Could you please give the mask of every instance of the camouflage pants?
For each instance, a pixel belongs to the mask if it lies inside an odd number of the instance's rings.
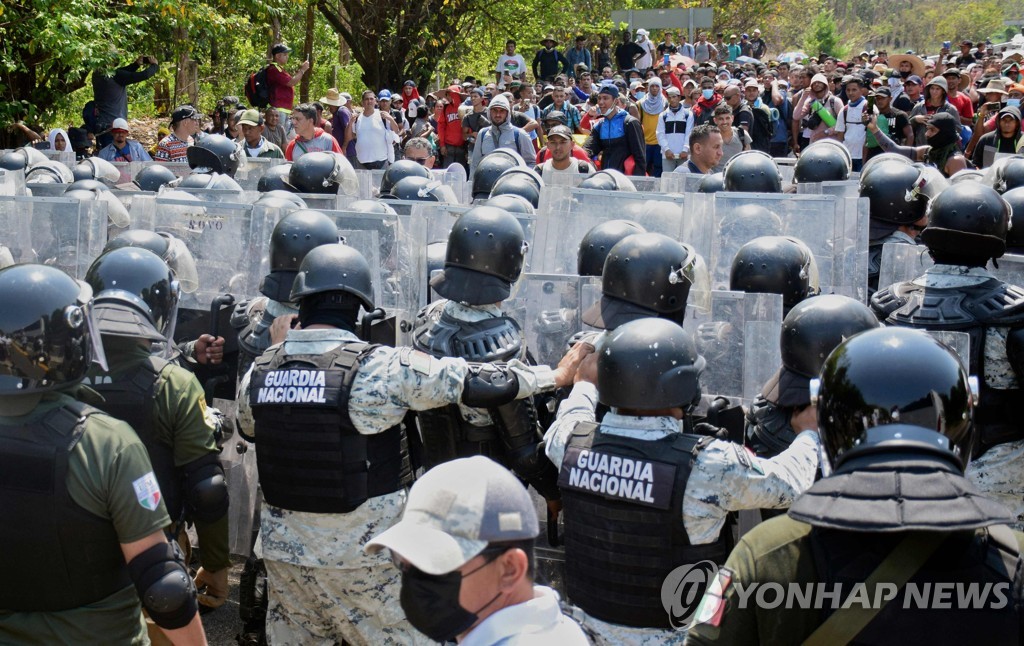
[[[269,605],[267,617],[267,636],[269,644],[335,645],[344,641],[355,646],[392,644],[396,645],[430,643],[406,621],[399,602],[400,576],[397,570],[390,568],[329,569],[290,565],[278,561],[266,560],[269,586]]]
[[[687,632],[683,630],[674,631],[651,628],[638,628],[614,624],[602,621],[585,613],[582,609],[572,606],[571,611],[566,613],[579,623],[586,635],[595,646],[681,646],[684,642]]]
[[[1009,508],[1016,520],[1009,525],[1014,529],[1024,531],[1024,439],[994,446],[978,458],[969,464],[966,474],[967,478],[985,494]]]

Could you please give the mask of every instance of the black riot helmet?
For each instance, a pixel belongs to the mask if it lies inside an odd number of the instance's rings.
[[[597,362],[597,383],[599,402],[611,407],[644,410],[679,407],[688,413],[699,401],[701,396],[700,377],[706,362],[698,353],[692,337],[678,325],[664,319],[654,318],[641,318],[623,324],[600,345]]]
[[[395,215],[396,211],[389,205],[385,202],[380,200],[366,199],[362,199],[351,203],[344,210],[358,212],[365,214]]]
[[[25,170],[28,165],[27,157],[21,153],[20,149],[4,153],[0,157],[0,169],[12,171]]]
[[[295,191],[301,193],[328,194],[336,194],[340,191],[349,194],[354,194],[358,188],[358,180],[349,162],[343,155],[325,152],[311,152],[302,155],[290,167],[288,182]]]
[[[1007,233],[1006,240],[1006,252],[1017,254],[1024,253],[1024,186],[1004,192],[1002,196],[1009,206],[1011,211],[1011,225]]]
[[[860,182],[860,196],[868,198],[870,203],[871,239],[877,239],[895,231],[898,227],[915,223],[925,215],[927,201],[924,195],[914,195],[912,191],[920,175],[919,169],[902,162],[886,161],[874,165],[868,173],[862,174]]]
[[[131,229],[121,233],[106,244],[103,249],[102,254],[125,247],[130,247],[146,249],[160,257],[170,268],[179,284],[182,292],[191,293],[197,291],[199,284],[198,270],[194,258],[182,240],[166,232],[157,232],[141,229]]]
[[[486,202],[486,205],[492,206],[503,209],[511,213],[517,214],[532,215],[536,212],[534,207],[529,200],[519,195],[510,194],[506,193],[489,198]]]
[[[505,195],[517,195],[528,200],[535,210],[539,206],[541,189],[545,186],[543,180],[537,172],[527,168],[512,168],[504,172],[495,182],[489,195],[490,198]]]
[[[1024,157],[1018,156],[1007,159],[1005,163],[1000,166],[997,178],[998,184],[996,188],[1001,192],[1005,192],[1020,187],[1024,186]]]
[[[577,274],[581,276],[601,276],[607,256],[613,246],[629,235],[647,232],[642,226],[632,221],[626,220],[608,220],[593,227],[585,234],[579,245],[577,264]]]
[[[100,333],[107,336],[150,339],[156,341],[165,341],[175,319],[180,292],[179,285],[167,264],[153,252],[140,247],[123,247],[103,254],[92,263],[84,278],[94,292],[93,309]]]
[[[668,319],[681,325],[684,318],[689,293],[694,284],[706,292],[708,279],[701,259],[691,247],[659,233],[641,233],[626,237],[612,247],[605,261],[602,274],[602,299],[583,314],[583,320],[586,324],[603,329],[614,329],[626,322],[639,318],[654,316]]]
[[[319,211],[304,209],[291,212],[280,219],[274,229],[271,237],[269,254],[270,272],[261,282],[260,292],[272,300],[279,302],[291,301],[292,286],[303,259],[313,248],[327,244],[337,243],[339,239],[337,226],[331,218]]]
[[[431,279],[431,285],[438,294],[447,299],[472,305],[493,304],[508,298],[512,286],[520,277],[528,248],[523,230],[515,216],[500,208],[485,205],[472,207],[457,218],[449,235],[443,272]]]
[[[724,174],[720,172],[703,175],[697,185],[696,191],[702,193],[717,193],[725,190]]]
[[[605,169],[589,175],[580,183],[579,188],[598,190],[632,192],[636,192],[636,188],[632,181],[625,175],[619,171],[614,169]]]
[[[776,193],[782,193],[782,177],[777,165],[771,157],[763,152],[755,150],[749,150],[740,153],[729,160],[724,171],[724,185],[726,191],[741,192]]]
[[[1005,251],[1007,234],[1010,224],[1010,206],[992,187],[974,181],[950,186],[928,204],[928,226],[920,236],[937,262],[946,262],[952,264],[986,264],[988,260],[1001,257]]]
[[[406,177],[422,177],[428,179],[432,178],[431,172],[421,164],[411,160],[402,159],[397,161],[388,167],[385,171],[381,180],[379,190],[379,194],[383,195],[391,193],[393,186],[400,180]]]
[[[136,174],[133,182],[140,190],[156,192],[163,186],[177,182],[178,178],[171,170],[159,164],[155,164],[150,166],[146,166]]]
[[[243,188],[231,177],[227,175],[216,173],[191,173],[178,184],[177,188],[187,191],[190,189],[231,191],[241,193]]]
[[[211,172],[223,174],[233,177],[245,154],[240,145],[223,135],[217,134],[203,136],[195,145],[187,147],[187,160],[190,168],[197,172],[207,173]]]
[[[485,199],[490,196],[491,191],[498,178],[508,169],[519,167],[525,168],[526,164],[519,155],[503,149],[498,149],[484,156],[476,166],[473,172],[471,192],[473,199]]]
[[[341,243],[321,245],[310,250],[302,261],[294,281],[289,300],[300,303],[300,318],[303,301],[314,296],[324,294],[338,294],[344,301],[350,296],[368,312],[373,310],[372,272],[369,263],[356,249]]]
[[[761,205],[748,203],[734,208],[724,216],[719,226],[719,234],[723,240],[731,241],[740,240],[751,240],[758,237],[780,235],[783,230],[782,220],[778,215]]]
[[[795,165],[794,172],[794,183],[818,183],[828,181],[840,181],[849,179],[852,168],[850,153],[843,145],[829,139],[825,139],[812,144],[803,150]]]
[[[381,196],[399,200],[456,203],[457,201],[451,188],[437,180],[414,176],[409,176],[398,181],[393,187],[389,196]]]
[[[262,193],[253,204],[259,204],[269,208],[282,208],[286,210],[303,209],[307,208],[306,202],[297,194],[287,190],[273,190]]]
[[[263,193],[280,190],[284,190],[294,192],[295,189],[291,186],[289,181],[292,164],[293,163],[289,162],[272,166],[265,171],[263,176],[257,181],[257,191]]]
[[[67,186],[65,191],[73,191],[77,190],[95,192],[93,193],[109,192],[110,188],[102,182],[94,179],[80,179],[82,180],[77,180]]]
[[[838,295],[821,295],[804,300],[798,304],[786,315],[780,336],[782,366],[765,387],[763,392],[767,400],[782,407],[802,407],[810,404],[809,384],[811,379],[818,377],[825,359],[843,340],[861,332],[879,327],[878,319],[867,306],[854,299]]]
[[[963,366],[953,351],[923,331],[897,327],[883,327],[858,334],[842,342],[826,359],[817,382],[812,382],[812,400],[816,396],[819,432],[828,459],[834,469],[852,456],[889,452],[926,452],[952,460],[963,471],[971,454],[972,442],[972,388]]]
[[[96,346],[89,328],[89,302],[93,293],[87,284],[75,280],[55,267],[33,264],[19,264],[0,269],[0,301],[9,305],[0,309],[0,396],[25,394],[46,391],[76,383],[86,376]]]
[[[736,254],[731,265],[729,289],[735,291],[778,294],[783,296],[784,309],[788,311],[798,303],[819,292],[819,277],[815,259],[808,247],[799,239],[782,236],[766,236],[757,238],[743,245]]]

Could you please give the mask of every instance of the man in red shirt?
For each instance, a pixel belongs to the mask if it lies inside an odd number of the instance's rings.
[[[269,88],[269,102],[271,106],[277,108],[281,114],[285,130],[289,130],[289,118],[294,105],[294,88],[300,81],[302,77],[309,67],[309,61],[305,61],[299,66],[294,75],[288,73],[285,68],[288,62],[291,50],[288,46],[282,43],[278,43],[271,48],[271,63],[267,71],[267,76]]]
[[[970,97],[964,93],[960,93],[959,89],[961,84],[961,72],[956,68],[951,68],[942,73],[948,84],[947,101],[955,107],[959,114],[961,124],[968,125],[972,123],[974,116],[973,104]]]
[[[298,105],[294,110],[292,122],[295,128],[296,136],[288,145],[285,151],[285,158],[289,161],[295,161],[304,154],[310,152],[331,152],[342,154],[342,150],[335,138],[317,126],[317,113],[315,108],[309,103]]]
[[[459,114],[459,107],[463,100],[461,88],[454,84],[437,92],[438,100],[435,107],[435,117],[437,124],[439,148],[442,156],[441,166],[446,168],[453,163],[459,163],[468,169],[467,155],[462,127],[462,120]]]

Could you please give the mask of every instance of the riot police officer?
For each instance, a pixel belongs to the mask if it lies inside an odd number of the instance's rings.
[[[619,242],[630,235],[647,232],[642,226],[630,220],[607,220],[591,228],[583,237],[580,243],[577,256],[577,274],[581,276],[602,276],[605,261],[612,248]]]
[[[457,219],[449,236],[443,271],[431,279],[431,286],[444,299],[433,303],[421,313],[413,336],[415,348],[436,358],[455,357],[474,362],[525,361],[528,355],[520,324],[502,312],[500,305],[507,298],[522,272],[527,247],[522,228],[516,218],[501,208],[476,205]],[[537,411],[532,401],[520,400],[505,405],[475,409],[451,406],[445,409],[420,412],[417,417],[424,450],[424,466],[428,469],[436,464],[460,457],[485,455],[513,470],[548,500],[557,500],[556,473],[544,458]]]
[[[962,365],[950,349],[921,331],[886,328],[866,331],[842,342],[826,359],[816,385],[819,431],[831,474],[816,483],[793,503],[788,516],[765,522],[744,535],[708,589],[686,643],[696,644],[831,643],[891,643],[896,638],[917,643],[1018,643],[1021,635],[1022,567],[1020,552],[1024,536],[1003,524],[1012,518],[1010,511],[984,495],[962,475],[972,446],[972,389]],[[786,589],[812,590],[811,602],[762,606],[755,601],[738,604],[738,591],[771,582]],[[1003,595],[981,594],[973,604],[963,598],[971,583],[986,590],[1003,589]],[[928,593],[946,586],[953,591],[951,601]],[[867,580],[862,598],[872,601],[848,601]],[[831,604],[819,591],[823,586],[837,601]]]
[[[750,241],[740,248],[733,259],[730,274],[730,290],[752,293],[764,293],[779,294],[783,296],[784,313],[788,314],[801,301],[819,293],[819,279],[816,261],[809,248],[797,238],[782,236],[764,236]]]
[[[1024,448],[1024,430],[1019,413],[1021,378],[1024,373],[1024,289],[1002,282],[986,270],[987,262],[1003,256],[1011,212],[1006,201],[993,189],[976,181],[951,185],[928,204],[928,227],[920,234],[936,264],[926,270],[924,276],[880,290],[871,298],[871,307],[885,324],[966,333],[970,336],[970,372],[978,378],[981,388],[975,425],[980,437],[968,475],[982,490],[1009,507],[1016,514],[1018,527],[1024,518],[1024,466],[1018,456]]]
[[[602,299],[582,314],[582,320],[586,324],[599,329],[612,330],[624,323],[638,318],[651,317],[665,318],[681,325],[685,316],[687,300],[693,285],[708,291],[706,267],[698,254],[689,246],[662,234],[649,232],[627,236],[612,247],[604,263],[602,275]]]
[[[873,165],[862,174],[860,186],[860,196],[870,198],[869,261],[868,284],[870,294],[877,290],[884,243],[917,245],[916,238],[927,224],[926,212],[927,202],[922,195],[913,195],[911,191],[919,175],[918,170],[904,161],[882,160]],[[908,195],[913,198],[908,201]]]
[[[818,436],[812,429],[801,433],[787,450],[773,460],[761,459],[740,445],[695,433],[690,414],[701,397],[700,375],[706,365],[689,334],[674,322],[646,317],[620,325],[599,344],[594,355],[583,362],[570,395],[559,407],[557,420],[545,435],[547,456],[559,467],[565,523],[566,587],[576,618],[597,644],[643,643],[680,644],[686,633],[676,629],[662,604],[662,583],[676,567],[708,560],[722,564],[731,546],[730,512],[761,507],[785,507],[812,483],[818,463]],[[598,425],[594,417],[598,402],[612,408]],[[797,421],[804,428],[814,428],[806,417]]]
[[[784,451],[797,436],[791,420],[811,405],[808,387],[810,380],[817,377],[824,359],[843,340],[859,332],[878,327],[879,323],[870,309],[854,299],[838,295],[820,295],[803,301],[790,310],[783,322],[780,338],[782,365],[750,407],[746,416],[746,442],[760,457],[772,457]]]
[[[408,411],[451,405],[497,407],[570,382],[587,348],[583,345],[569,353],[558,368],[530,367],[514,360],[504,364],[471,364],[459,358],[437,358],[409,347],[396,349],[366,344],[355,335],[360,310],[373,311],[371,267],[359,252],[343,244],[325,244],[310,250],[300,266],[289,298],[298,304],[298,315],[278,318],[271,327],[272,344],[242,380],[238,415],[241,428],[255,437],[261,485],[266,505],[260,521],[271,596],[266,629],[272,643],[304,643],[325,639],[355,643],[408,644],[422,639],[405,621],[398,604],[400,576],[382,556],[362,555],[362,547],[377,530],[397,522],[404,504],[409,472],[400,424]]]
[[[240,377],[246,373],[253,360],[264,352],[270,345],[269,330],[274,320],[281,316],[297,313],[297,308],[290,300],[291,288],[300,265],[306,254],[313,248],[319,245],[338,242],[339,236],[336,224],[326,215],[318,211],[303,209],[288,213],[277,222],[271,237],[269,255],[270,272],[264,277],[260,285],[261,297],[237,304],[231,318],[231,324],[237,333],[240,352],[238,373]]]
[[[199,603],[210,608],[218,608],[227,600],[230,559],[228,547],[228,493],[215,436],[217,423],[207,409],[203,389],[192,373],[152,353],[153,343],[167,343],[167,335],[176,316],[180,289],[169,267],[153,253],[141,248],[119,248],[102,255],[90,266],[85,278],[95,294],[92,307],[107,359],[107,369],[92,368],[84,382],[105,398],[97,407],[112,416],[129,423],[146,446],[176,535],[187,521],[195,524],[201,547],[201,567],[196,580],[198,586],[208,588],[199,598]]]
[[[725,191],[733,191],[767,193],[782,193],[782,176],[775,161],[768,154],[755,150],[750,150],[739,153],[728,161],[723,174]]]
[[[0,269],[0,342],[0,504],[8,519],[0,528],[0,546],[6,556],[0,566],[0,576],[6,584],[0,592],[0,641],[58,643],[145,643],[140,604],[169,637],[183,643],[205,643],[193,585],[179,548],[163,534],[170,521],[146,449],[130,426],[70,397],[68,392],[82,380],[93,358],[102,362],[102,348],[94,349],[89,310],[90,288],[52,267],[26,264]]]

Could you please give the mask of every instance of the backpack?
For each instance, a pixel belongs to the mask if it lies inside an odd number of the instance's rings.
[[[244,91],[246,97],[249,103],[254,107],[262,109],[268,107],[270,98],[269,82],[267,76],[269,66],[266,66],[256,72],[250,74],[245,84]]]

